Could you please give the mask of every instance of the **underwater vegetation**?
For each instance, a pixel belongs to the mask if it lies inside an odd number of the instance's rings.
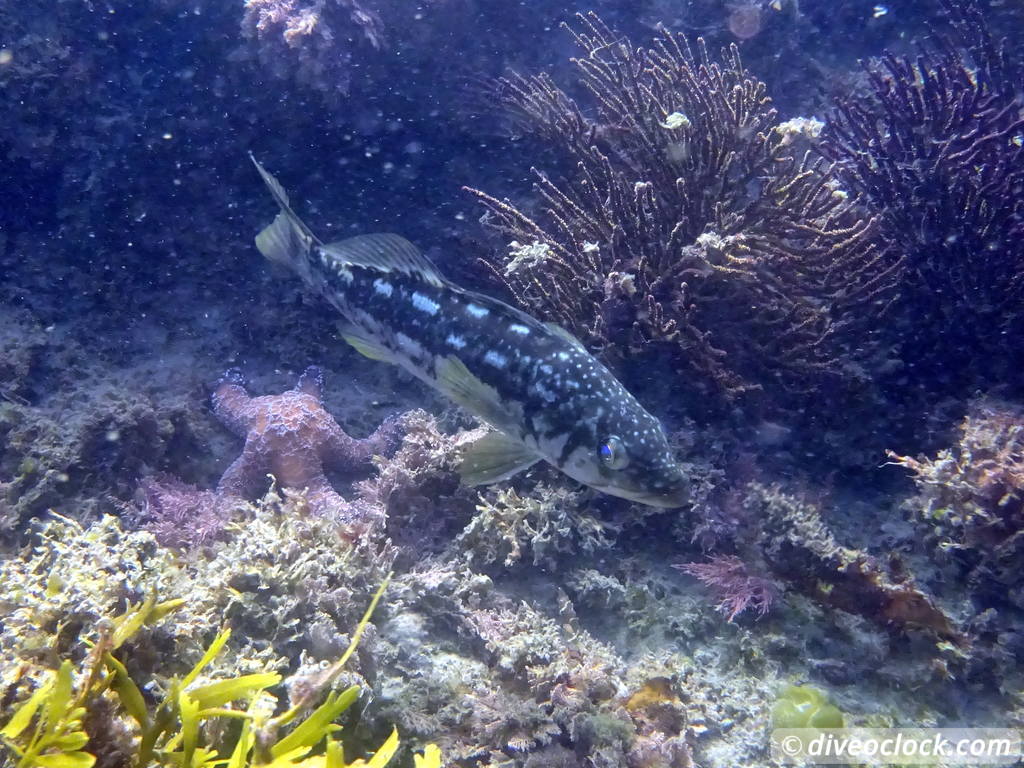
[[[522,306],[573,330],[588,346],[615,360],[655,349],[694,395],[729,400],[751,390],[812,390],[823,376],[839,376],[843,359],[829,342],[835,334],[835,306],[870,302],[880,283],[870,267],[878,259],[872,224],[839,189],[828,163],[807,146],[822,126],[814,120],[780,121],[763,83],[744,69],[735,45],[715,57],[699,39],[694,49],[684,36],[662,30],[648,49],[624,43],[595,15],[580,17],[570,31],[583,55],[573,60],[579,80],[591,96],[593,109],[585,110],[547,75],[508,77],[499,82],[502,101],[520,129],[556,146],[576,168],[570,177],[559,181],[538,170],[536,190],[542,203],[538,216],[477,191],[489,212],[487,222],[512,241],[507,253],[488,258],[489,267]]]
[[[699,406],[706,413],[714,401],[757,406],[753,412],[791,413],[810,404],[809,395],[827,393],[874,423],[885,422],[886,396],[899,400],[925,389],[928,403],[944,393],[968,393],[971,386],[1020,388],[1023,382],[1012,345],[1024,330],[1024,134],[1022,68],[1014,50],[994,38],[976,5],[945,3],[947,22],[915,56],[888,55],[865,63],[865,86],[853,84],[827,119],[780,119],[765,84],[745,69],[735,45],[714,56],[703,42],[662,29],[650,47],[636,48],[591,14],[568,26],[581,55],[572,62],[586,100],[570,95],[550,75],[510,75],[498,81],[499,99],[516,131],[555,151],[557,173],[534,168],[536,200],[519,203],[474,191],[488,211],[483,221],[502,236],[508,247],[484,258],[491,271],[523,308],[566,325],[616,367],[632,356],[669,365],[686,387],[680,397],[711,396]],[[897,419],[910,400],[888,406]]]
[[[14,712],[0,731],[1,743],[14,754],[16,768],[91,768],[95,766],[126,766],[176,765],[191,768],[214,765],[313,768],[384,768],[399,747],[396,729],[371,757],[347,762],[340,743],[330,736],[342,728],[333,722],[358,699],[359,689],[354,685],[337,694],[331,692],[315,710],[312,706],[329,689],[356,648],[376,604],[386,588],[385,581],[356,629],[347,651],[310,686],[294,689],[290,707],[275,715],[276,698],[268,692],[283,679],[277,672],[259,673],[195,684],[206,668],[223,649],[231,634],[230,629],[221,631],[186,675],[167,681],[162,700],[151,707],[117,651],[146,625],[158,622],[184,604],[181,599],[157,603],[155,592],[141,605],[129,605],[125,613],[109,619],[99,629],[80,670],[67,658]],[[208,742],[211,732],[227,738],[217,721],[242,720],[233,746],[222,754]],[[440,753],[432,745],[416,761],[417,766],[440,766]],[[308,755],[321,742],[325,753],[321,757]],[[236,701],[247,701],[245,710],[225,706]]]
[[[857,93],[844,96],[822,132],[820,150],[837,163],[836,171],[845,190],[875,219],[881,260],[892,271],[886,322],[857,328],[872,335],[880,349],[893,348],[899,364],[889,376],[938,395],[1006,383],[1020,391],[1022,383],[1018,341],[1024,333],[1024,67],[1020,50],[993,36],[977,4],[942,3],[951,22],[911,55],[888,54],[864,64],[866,83]]]
[[[985,399],[974,402],[960,427],[958,443],[930,457],[908,457],[890,452],[890,458],[910,471],[918,492],[903,504],[920,534],[920,544],[935,570],[930,579],[932,589],[955,604],[963,626],[967,628],[975,644],[964,660],[971,675],[983,679],[991,675],[1000,689],[1010,689],[1020,678],[1017,660],[1024,649],[1024,635],[1018,625],[1024,606],[1024,415],[1020,406]]]
[[[761,616],[766,615],[777,597],[777,589],[768,578],[751,573],[746,563],[740,558],[734,555],[715,555],[708,562],[677,564],[674,567],[696,578],[711,590],[719,600],[717,610],[726,616],[727,621],[732,622],[734,618],[748,609],[756,612]]]
[[[850,2],[593,2],[573,21],[566,7],[435,0],[413,6],[384,0],[98,3],[0,3],[0,81],[12,118],[0,124],[0,152],[11,172],[0,227],[0,763],[116,768],[138,764],[141,746],[166,764],[366,766],[477,768],[676,768],[768,765],[767,728],[780,724],[1024,723],[1024,415],[1018,343],[1024,333],[1023,84],[1018,43],[997,38],[1024,25],[1024,12],[1010,4],[929,2],[907,9]],[[264,269],[251,241],[268,209],[243,155],[250,149],[304,184],[293,197],[339,238],[385,228],[413,238],[444,271],[573,331],[663,423],[673,451],[693,474],[690,507],[656,511],[580,487],[540,464],[490,489],[470,488],[459,474],[460,455],[483,434],[471,417],[386,367],[360,360],[335,337],[332,311]],[[475,115],[464,84],[501,73],[496,99]],[[389,590],[370,617],[364,611],[390,572]]]
[[[982,400],[974,403],[960,427],[960,439],[955,447],[941,451],[933,458],[916,458],[889,453],[893,461],[910,470],[920,493],[907,505],[914,508],[917,519],[928,533],[928,540],[940,554],[954,562],[966,578],[986,600],[1008,600],[1024,610],[1024,572],[1024,411],[1021,407],[999,402]]]

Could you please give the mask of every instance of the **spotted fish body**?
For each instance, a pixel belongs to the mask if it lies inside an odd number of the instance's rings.
[[[396,364],[441,391],[497,430],[467,449],[461,469],[465,481],[475,484],[499,481],[543,458],[574,479],[608,493],[657,506],[676,507],[686,500],[685,474],[674,460],[661,426],[603,366],[563,329],[542,322],[501,301],[454,286],[407,240],[390,234],[360,236],[329,245],[320,242],[292,211],[282,187],[253,159],[282,211],[256,239],[262,254],[295,270],[309,287],[324,296],[345,318],[344,337],[366,356]]]

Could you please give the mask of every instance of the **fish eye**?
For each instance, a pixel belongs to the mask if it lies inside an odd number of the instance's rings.
[[[615,436],[611,436],[601,444],[598,451],[601,462],[610,469],[617,470],[625,468],[629,463],[629,457],[620,439]]]

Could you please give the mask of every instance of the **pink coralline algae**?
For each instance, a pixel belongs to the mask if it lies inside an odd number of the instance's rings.
[[[264,488],[267,474],[272,474],[280,487],[289,490],[305,490],[310,509],[315,513],[344,518],[351,516],[352,508],[332,487],[325,474],[327,470],[348,471],[369,467],[372,456],[389,453],[397,445],[399,426],[396,419],[388,419],[369,438],[357,439],[346,434],[324,407],[321,398],[323,379],[320,369],[310,366],[300,377],[295,388],[278,395],[252,397],[247,392],[240,372],[234,369],[227,372],[216,387],[212,399],[214,413],[223,424],[246,441],[243,452],[224,473],[218,485],[217,494],[250,498]]]
[[[223,537],[227,525],[230,521],[234,505],[239,500],[221,496],[215,492],[197,488],[169,475],[157,475],[143,480],[140,485],[141,505],[140,517],[145,528],[151,532],[162,545],[177,549],[190,549],[208,544]]]

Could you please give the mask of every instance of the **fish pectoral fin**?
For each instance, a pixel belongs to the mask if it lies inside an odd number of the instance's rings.
[[[538,454],[528,448],[521,442],[501,432],[496,431],[487,434],[464,448],[458,472],[466,485],[486,485],[506,479],[531,466],[542,458]]]
[[[333,258],[348,264],[373,268],[383,272],[397,271],[418,276],[434,286],[441,286],[445,281],[434,265],[413,243],[396,234],[381,233],[357,236],[322,246],[322,252]]]
[[[396,363],[395,355],[377,340],[369,336],[358,329],[347,327],[341,330],[341,337],[359,353],[372,360],[390,363]]]
[[[582,342],[578,339],[569,331],[562,326],[552,322],[544,323],[550,331],[564,340],[568,342],[581,351],[587,351]]]
[[[470,371],[461,360],[454,356],[450,355],[437,361],[435,370],[439,388],[457,403],[495,427],[504,428],[509,420],[508,413],[495,389],[482,381]]]

